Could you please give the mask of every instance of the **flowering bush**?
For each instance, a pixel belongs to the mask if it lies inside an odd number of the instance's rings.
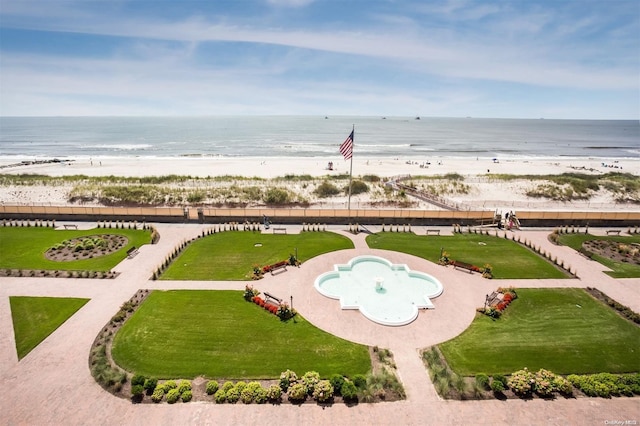
[[[318,372],[313,371],[309,371],[302,376],[301,381],[305,388],[307,394],[312,395],[314,391],[316,385],[320,380],[320,376]]]
[[[307,393],[305,387],[302,383],[296,383],[289,387],[287,391],[287,395],[289,400],[293,402],[303,402],[307,397]]]
[[[508,385],[517,395],[522,396],[527,396],[531,394],[535,380],[534,374],[528,371],[526,367],[522,370],[520,370],[512,374],[508,381]]]
[[[277,402],[281,400],[282,390],[279,386],[274,384],[269,387],[266,391],[266,396],[270,402]]]
[[[280,374],[280,384],[279,386],[283,392],[287,391],[289,387],[296,383],[297,383],[298,379],[297,374],[293,371],[288,369]]]
[[[296,315],[297,312],[294,309],[290,308],[288,304],[284,303],[283,303],[278,307],[276,315],[283,321],[285,321],[291,318]]]
[[[535,381],[533,386],[533,390],[540,396],[549,396],[554,392],[555,388],[554,386],[555,374],[549,371],[544,369],[540,369],[535,375]]]
[[[258,290],[253,288],[253,286],[247,285],[246,284],[244,294],[243,296],[246,301],[252,301],[253,297],[259,296],[260,292]]]
[[[334,389],[329,380],[320,380],[315,386],[313,392],[313,398],[320,402],[324,402],[329,400],[333,397]]]

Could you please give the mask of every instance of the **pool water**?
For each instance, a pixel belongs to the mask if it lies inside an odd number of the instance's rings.
[[[360,256],[352,259],[346,264],[334,265],[334,270],[320,275],[316,279],[314,285],[317,290],[325,296],[333,299],[340,299],[341,309],[359,309],[364,316],[377,323],[390,326],[399,326],[409,324],[417,318],[420,309],[434,309],[431,299],[437,297],[443,292],[443,286],[436,278],[423,272],[411,271],[407,265],[401,264],[394,264],[383,258],[375,256]]]

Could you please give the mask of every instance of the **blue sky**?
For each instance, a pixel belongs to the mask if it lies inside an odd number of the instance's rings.
[[[545,118],[636,119],[640,117],[640,4],[635,0],[474,1],[470,0],[421,1],[389,0],[75,0],[0,0],[0,115],[246,115],[266,114],[418,116]]]

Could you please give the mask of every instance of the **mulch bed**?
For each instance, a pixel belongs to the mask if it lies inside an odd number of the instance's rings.
[[[591,240],[583,243],[582,247],[589,252],[611,260],[617,262],[628,263],[634,265],[640,265],[640,245],[634,243],[628,244],[610,240]]]

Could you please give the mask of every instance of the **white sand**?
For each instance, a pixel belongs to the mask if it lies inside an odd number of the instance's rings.
[[[605,191],[597,192],[589,201],[564,203],[526,197],[526,190],[540,183],[525,180],[503,181],[490,179],[493,174],[533,175],[558,174],[573,172],[600,174],[611,172],[625,172],[640,176],[640,159],[620,159],[603,166],[603,160],[598,158],[563,159],[500,159],[499,163],[487,158],[472,159],[454,158],[430,159],[431,164],[421,161],[402,159],[354,159],[353,166],[353,176],[376,175],[384,179],[399,175],[430,176],[456,173],[463,175],[470,190],[468,194],[450,194],[445,197],[469,208],[501,210],[599,210],[608,211],[640,209],[639,205],[615,203],[612,194]],[[318,158],[179,158],[104,157],[91,159],[78,158],[68,163],[49,163],[0,168],[1,174],[41,174],[51,176],[78,175],[97,176],[126,176],[130,177],[157,176],[173,174],[197,177],[234,176],[273,178],[289,175],[307,174],[317,177],[349,173],[349,162],[337,157],[325,161]],[[0,186],[0,204],[32,204],[65,205],[72,187],[69,183],[61,186]],[[309,190],[305,192],[298,184],[286,183],[293,189],[303,193],[314,203],[312,207],[341,208],[346,207],[346,197],[337,197],[321,200],[314,199]],[[379,194],[361,195],[352,198],[352,208],[368,208],[370,202],[380,199]],[[0,166],[17,163],[15,158],[0,158]],[[423,202],[419,202],[411,208],[438,209],[433,206]],[[327,170],[327,161],[333,161],[334,170]]]

